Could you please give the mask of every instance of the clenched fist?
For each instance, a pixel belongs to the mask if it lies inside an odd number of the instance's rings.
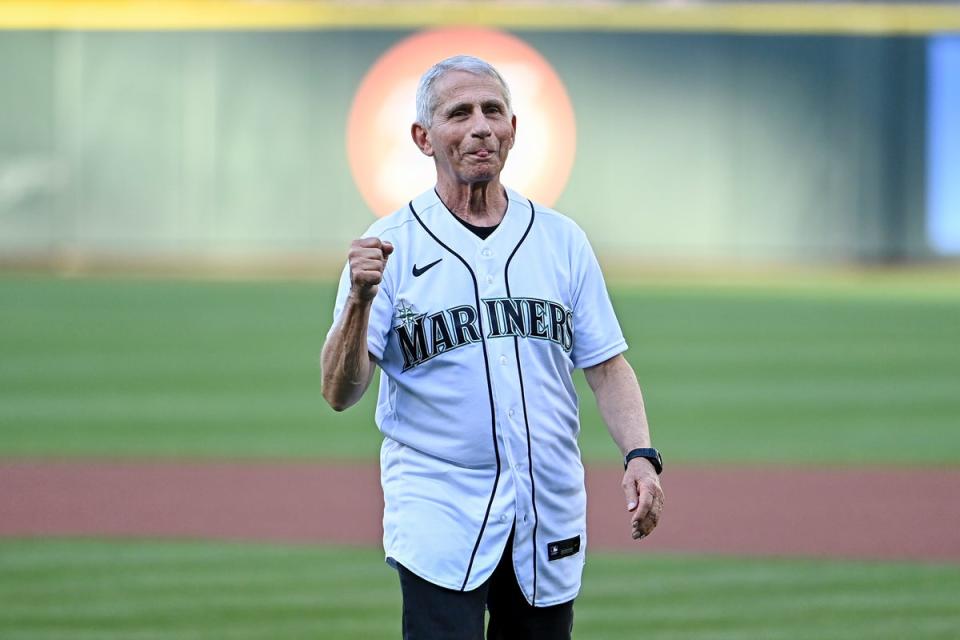
[[[377,295],[388,257],[393,251],[393,244],[375,237],[357,239],[352,242],[348,256],[352,292],[360,301],[370,301]]]

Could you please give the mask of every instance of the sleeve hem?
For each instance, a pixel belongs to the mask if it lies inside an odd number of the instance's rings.
[[[585,369],[603,362],[626,351],[628,346],[624,339],[619,342],[602,351],[594,353],[587,357],[581,358],[574,362],[575,367],[581,369]]]
[[[383,358],[384,346],[377,344],[372,340],[368,339],[367,343],[368,351],[377,361],[381,361]]]

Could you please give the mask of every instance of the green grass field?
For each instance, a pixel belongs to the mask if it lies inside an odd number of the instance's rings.
[[[333,291],[330,283],[282,282],[241,283],[6,277],[0,283],[0,456],[126,456],[375,458],[379,440],[372,422],[372,393],[359,407],[340,415],[326,408],[319,394],[317,355],[330,320]],[[910,279],[895,274],[889,277],[713,286],[666,283],[613,288],[613,297],[632,349],[628,353],[645,390],[656,443],[670,462],[943,465],[960,464],[960,279]],[[399,638],[399,588],[378,550],[182,541],[0,540],[0,637],[11,640],[358,639]],[[770,639],[956,638],[960,627],[960,567],[917,564],[649,555],[591,553],[576,613],[575,638]],[[617,462],[589,393],[584,393],[582,445],[588,460]]]
[[[10,640],[78,640],[295,639],[364,640],[399,637],[399,590],[394,572],[386,566],[378,550],[187,542],[16,541],[0,544],[0,637]],[[586,567],[583,591],[576,608],[575,637],[588,640],[655,639],[834,639],[955,638],[960,619],[955,597],[960,591],[960,567],[794,560],[620,555],[592,553]]]
[[[318,353],[330,321],[333,285],[301,282],[224,283],[6,277],[0,285],[0,455],[199,456],[374,458],[380,441],[372,421],[374,392],[360,406],[339,416],[327,408],[319,394]],[[752,285],[721,287],[658,285],[614,288],[612,294],[631,348],[627,355],[642,381],[656,443],[672,462],[728,462],[956,464],[960,459],[960,284],[951,280],[929,282],[879,279],[861,283],[828,280],[799,286]],[[587,460],[615,462],[617,454],[603,427],[590,394],[582,392],[582,447]]]

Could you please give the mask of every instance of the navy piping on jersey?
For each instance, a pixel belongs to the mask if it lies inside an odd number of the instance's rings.
[[[533,549],[533,582],[532,605],[536,605],[537,579],[537,541],[538,519],[535,485],[533,470],[531,439],[524,385],[519,348],[519,339],[517,335],[513,337],[516,356],[520,388],[528,451],[528,469],[531,487],[531,496],[534,519],[532,539]],[[528,200],[530,207],[530,221],[521,239],[510,255],[505,266],[504,274],[507,298],[511,297],[509,281],[509,269],[510,263],[532,228],[535,216],[535,209],[532,201]]]
[[[498,485],[501,471],[501,463],[497,441],[495,409],[487,348],[483,326],[479,292],[476,276],[466,260],[444,243],[430,230],[417,213],[411,200],[408,206],[417,221],[430,237],[462,263],[468,271],[473,281],[475,295],[477,315],[483,352],[490,407],[493,442],[496,459],[496,474],[484,518],[471,555],[460,591],[464,591],[468,582],[474,561],[484,533]]]

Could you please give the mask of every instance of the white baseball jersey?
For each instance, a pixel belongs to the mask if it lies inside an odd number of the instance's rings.
[[[408,206],[372,225],[367,234],[394,243],[379,291],[372,305],[367,348],[382,369],[376,422],[384,437],[381,453],[381,479],[385,498],[384,543],[387,560],[399,563],[426,580],[450,589],[472,590],[491,577],[514,525],[513,565],[522,591],[531,605],[548,606],[572,600],[579,590],[586,546],[584,477],[578,445],[578,400],[572,379],[573,370],[599,364],[627,349],[595,256],[582,230],[569,219],[507,190],[510,205],[499,227],[484,241],[460,223],[432,190],[417,197]],[[350,286],[348,269],[343,270],[335,310],[335,320],[341,314]]]

